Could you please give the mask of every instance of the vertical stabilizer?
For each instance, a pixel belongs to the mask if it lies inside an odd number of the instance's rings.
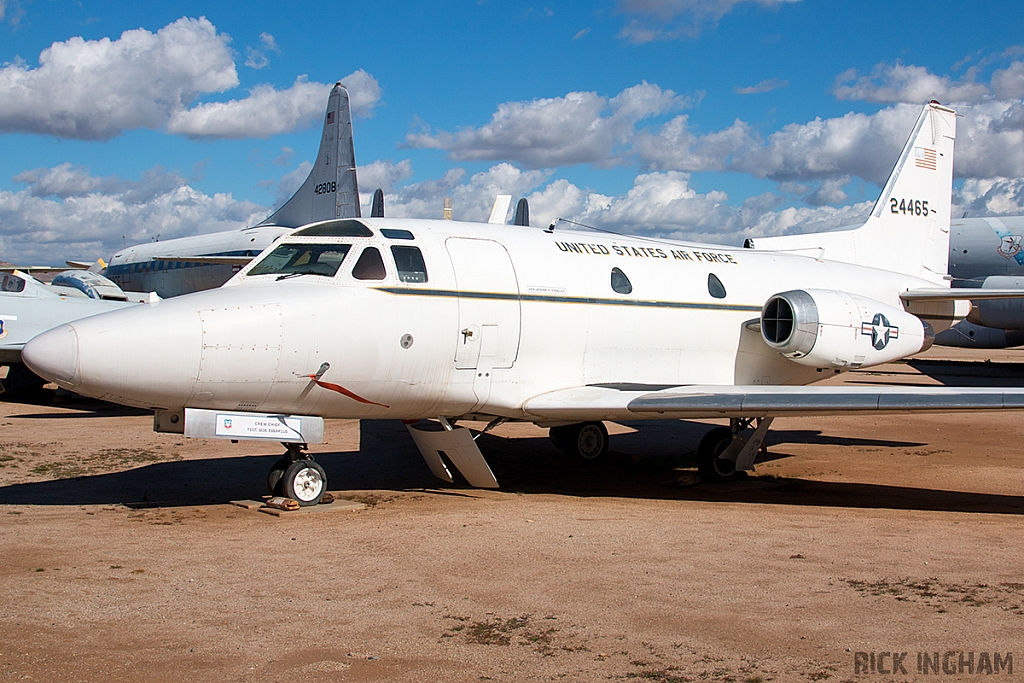
[[[750,239],[746,245],[756,249],[800,253],[824,259],[858,264],[913,275],[938,283],[943,282],[947,273],[956,114],[954,110],[933,102],[925,106],[867,221],[861,226],[852,230]]]
[[[320,147],[317,158],[309,175],[296,193],[275,212],[258,225],[273,225],[287,227],[295,227],[317,221],[360,216],[360,211],[356,173],[349,96],[347,89],[338,81],[331,92],[325,116]]]

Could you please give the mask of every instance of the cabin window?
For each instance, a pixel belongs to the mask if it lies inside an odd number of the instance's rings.
[[[356,220],[348,219],[342,219],[315,224],[295,231],[291,236],[320,237],[372,237],[373,233],[364,225]]]
[[[627,276],[618,268],[613,268],[611,271],[611,287],[614,292],[621,294],[630,294],[633,288]]]
[[[380,232],[385,237],[391,239],[414,240],[414,236],[410,231],[402,229],[382,228]]]
[[[718,277],[712,273],[709,273],[708,280],[708,290],[710,295],[714,298],[721,299],[726,297],[726,291],[724,286]]]
[[[352,275],[355,279],[362,280],[381,280],[385,278],[386,272],[382,257],[379,251],[376,247],[367,247],[363,251],[353,269]]]
[[[427,276],[426,267],[420,249],[412,246],[392,246],[391,250],[395,261],[400,282],[423,283],[427,282]]]
[[[290,244],[286,243],[277,247],[246,274],[252,276],[273,274],[284,275],[304,275],[308,274],[333,277],[350,249],[352,245],[344,244]]]

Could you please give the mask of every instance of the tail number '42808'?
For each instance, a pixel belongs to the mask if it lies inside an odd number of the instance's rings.
[[[927,200],[897,199],[891,197],[890,202],[891,213],[920,216],[927,216],[929,212]]]
[[[315,185],[314,193],[318,195],[336,192],[337,187],[337,183],[333,181]]]

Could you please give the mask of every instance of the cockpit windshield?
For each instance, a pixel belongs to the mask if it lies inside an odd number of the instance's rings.
[[[333,278],[351,247],[349,244],[332,244],[286,243],[278,246],[248,272],[246,276],[269,275],[289,276],[316,275]]]

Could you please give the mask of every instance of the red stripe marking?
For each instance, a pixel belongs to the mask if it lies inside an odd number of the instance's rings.
[[[378,406],[386,408],[390,408],[390,406],[363,398],[339,385],[318,380],[313,373],[307,376],[316,384],[321,387],[341,394],[361,403]]]

